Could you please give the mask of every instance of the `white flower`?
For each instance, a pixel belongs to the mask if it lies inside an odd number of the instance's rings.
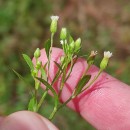
[[[92,57],[97,55],[98,54],[97,51],[91,51],[90,57],[91,56]]]
[[[63,40],[60,40],[61,45],[63,45],[64,41],[63,43]]]
[[[52,21],[50,27],[51,34],[52,32],[53,34],[56,33],[57,29],[57,24],[59,17],[60,16],[51,16]]]
[[[67,44],[67,40],[63,41],[64,40],[60,40],[60,44],[63,45],[63,44]]]
[[[108,58],[112,57],[112,52],[108,51],[104,51],[104,58]]]
[[[51,16],[52,22],[53,20],[56,21],[54,20],[58,21],[59,17],[60,16]]]

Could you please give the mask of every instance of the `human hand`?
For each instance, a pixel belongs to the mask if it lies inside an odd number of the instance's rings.
[[[66,105],[75,111],[79,112],[82,117],[90,123],[96,128],[100,130],[129,130],[130,128],[130,87],[116,79],[105,73],[102,73],[95,83],[87,90],[81,94],[72,101],[71,101]],[[73,90],[84,71],[87,65],[85,60],[81,59],[79,59],[75,65],[72,72],[71,76],[67,81],[63,90],[63,92],[61,96],[61,101],[64,102],[70,97],[72,90]],[[51,76],[50,77],[50,81],[54,77],[56,72],[56,68],[53,62],[54,60],[58,61],[59,57],[63,54],[62,50],[57,48],[53,48],[52,55],[52,59],[50,69]],[[92,76],[92,78],[96,75],[98,71],[98,67],[92,66],[94,67],[91,67],[89,72]],[[31,122],[32,117],[30,116],[32,115],[28,115],[25,123],[27,122],[26,126],[27,125],[33,126],[35,124]],[[43,63],[44,64],[45,64],[47,60],[44,49],[43,51],[42,49],[42,54],[40,58]],[[57,90],[58,83],[56,83],[54,87]],[[26,118],[27,117],[21,117],[22,120],[19,121],[24,121],[24,118]],[[14,122],[14,127],[17,123]],[[21,130],[18,126],[19,129],[15,129],[17,130]],[[38,118],[36,121],[39,122]],[[52,129],[50,130],[56,130],[54,129],[56,128]],[[6,126],[6,124],[2,125]],[[14,119],[9,119],[12,120]],[[36,126],[35,128],[39,125]],[[32,130],[34,129],[29,129]]]
[[[38,114],[33,112],[27,111],[18,111],[20,112],[16,112],[4,118],[5,117],[1,118],[0,123],[0,130],[58,130],[50,121]]]

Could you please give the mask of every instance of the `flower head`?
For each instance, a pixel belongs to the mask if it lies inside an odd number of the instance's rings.
[[[51,16],[51,20],[52,20],[50,28],[51,33],[54,33],[52,34],[56,33],[57,29],[57,22],[59,18],[59,16]]]
[[[109,59],[112,55],[112,52],[108,51],[104,51],[104,56],[100,64],[100,69],[104,70],[107,66],[109,61]]]
[[[108,51],[104,51],[104,58],[108,58],[112,57],[112,52]]]
[[[63,43],[63,40],[60,40],[60,44],[63,45],[64,41]]]
[[[93,57],[97,55],[98,54],[97,51],[91,51],[90,57]]]
[[[59,17],[60,16],[51,16],[51,20],[54,21],[52,20],[58,21]]]
[[[91,51],[90,55],[87,60],[88,65],[92,65],[94,62],[96,54],[97,56],[97,51]]]
[[[60,40],[60,44],[63,45],[63,44],[67,44],[67,40],[63,41],[64,40]]]

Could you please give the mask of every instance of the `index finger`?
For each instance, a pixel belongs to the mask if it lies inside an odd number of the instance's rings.
[[[124,130],[130,129],[130,88],[129,86],[114,78],[108,74],[104,72],[103,72],[97,80],[90,88],[68,103],[67,106],[76,111],[80,113],[81,116],[95,127],[98,129],[103,130],[110,129],[115,130],[119,130],[126,129]],[[83,59],[78,59],[73,69],[70,77],[67,81],[63,89],[63,91],[61,97],[62,102],[64,102],[70,97],[72,92],[79,80],[85,70],[87,66],[86,61]],[[53,48],[52,53],[51,63],[50,70],[50,80],[52,80],[53,79],[55,75],[57,70],[55,65],[52,61],[59,61],[59,57],[63,54],[62,50],[57,48]],[[97,74],[99,69],[97,67],[93,66],[92,66],[89,71],[89,72],[92,76],[92,78]],[[44,65],[45,64],[47,60],[46,55],[44,50],[41,51],[42,54],[40,58]],[[54,87],[58,92],[59,86],[59,82],[55,83]]]

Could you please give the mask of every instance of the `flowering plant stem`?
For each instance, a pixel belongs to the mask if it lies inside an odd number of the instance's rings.
[[[51,33],[51,46],[49,50],[49,54],[48,63],[48,69],[47,76],[47,80],[48,82],[49,75],[50,63],[52,50],[53,45],[53,41],[54,33]]]
[[[91,86],[97,79],[100,75],[103,70],[101,68],[98,73],[94,78],[88,85],[88,86],[83,89],[80,93],[81,93]]]
[[[65,68],[63,70],[63,74],[61,82],[60,89],[58,95],[59,99],[60,98],[62,90],[64,86],[66,74],[66,65]]]
[[[48,91],[46,89],[42,96],[39,102],[37,107],[37,111],[38,111],[42,104],[44,100],[48,93]]]
[[[49,76],[49,72],[50,66],[51,56],[53,44],[54,33],[51,33],[51,46],[49,50],[48,64],[47,78],[47,83],[49,79],[48,80]],[[48,90],[50,89],[46,88],[39,102],[37,107],[37,111],[38,111],[44,101],[44,100],[46,97],[48,93]]]
[[[94,78],[88,85],[88,86],[83,89],[78,95],[74,95],[72,94],[69,99],[62,104],[57,107],[56,109],[55,107],[49,118],[51,120],[52,120],[56,113],[57,112],[69,102],[76,97],[81,93],[84,91],[93,84],[100,75],[102,71],[102,69],[100,69],[98,73]],[[89,66],[88,68],[85,70],[88,70]]]
[[[108,51],[104,51],[104,56],[100,64],[100,69],[97,75],[91,80],[91,74],[87,74],[91,66],[94,63],[95,59],[96,54],[97,56],[97,51],[92,51],[86,60],[86,61],[88,65],[85,71],[79,80],[72,93],[70,97],[62,104],[60,104],[60,100],[62,92],[67,80],[71,76],[72,70],[78,58],[78,54],[81,48],[81,43],[82,41],[80,37],[76,40],[73,39],[73,38],[68,32],[66,28],[62,28],[61,31],[60,36],[60,40],[64,54],[60,57],[59,56],[61,65],[55,61],[54,60],[55,65],[59,68],[51,83],[50,82],[49,78],[50,70],[50,65],[52,60],[51,58],[52,54],[53,40],[54,36],[57,31],[57,24],[59,17],[57,16],[53,16],[51,17],[52,21],[50,28],[51,34],[51,38],[46,41],[45,48],[46,55],[48,60],[46,64],[42,66],[43,61],[39,61],[43,58],[40,58],[41,54],[41,52],[39,48],[36,49],[34,53],[34,57],[36,61],[36,63],[32,62],[31,58],[25,54],[23,54],[23,57],[30,69],[31,75],[33,77],[35,85],[33,93],[28,105],[28,110],[36,112],[38,112],[48,93],[48,91],[51,91],[54,97],[54,105],[53,110],[49,117],[50,120],[52,120],[56,113],[70,101],[89,88],[97,79],[100,75],[103,70],[107,67],[109,60],[109,59],[112,55],[112,53]],[[39,88],[42,84],[46,87],[44,92],[42,95],[40,101],[38,98],[38,92]],[[57,94],[55,90],[53,87],[54,83],[59,80],[60,77],[62,79],[61,80],[58,93]],[[14,71],[19,78],[23,80],[24,79],[21,75]]]
[[[49,118],[49,120],[52,120],[56,113],[63,107],[70,101],[74,98],[71,96],[67,101],[62,104],[61,104],[56,108],[54,108],[52,113],[51,114]]]

